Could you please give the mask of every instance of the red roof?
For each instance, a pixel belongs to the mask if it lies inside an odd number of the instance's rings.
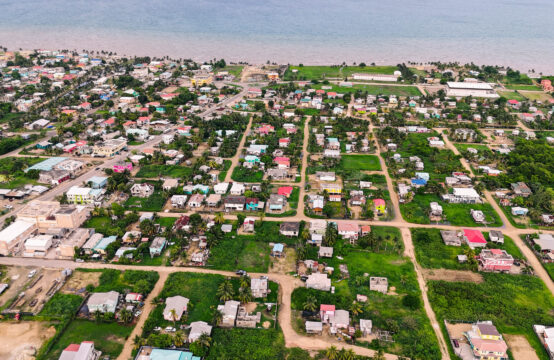
[[[374,199],[373,202],[375,206],[379,206],[383,205],[384,207],[385,203],[385,200],[381,199]]]
[[[64,351],[73,352],[77,352],[79,349],[80,348],[80,344],[69,344],[64,350]]]
[[[490,249],[490,252],[495,255],[501,255],[503,253],[502,250],[498,249]]]
[[[464,235],[470,243],[475,243],[486,244],[486,241],[483,235],[479,230],[469,229],[464,229]]]
[[[291,186],[283,186],[278,189],[278,193],[279,195],[283,195],[287,197],[289,197],[293,190],[293,187]]]
[[[320,307],[320,311],[335,311],[335,305],[331,305],[321,304]]]
[[[512,104],[516,104],[520,103],[518,101],[514,99],[511,99],[507,101],[509,102],[507,103]]]

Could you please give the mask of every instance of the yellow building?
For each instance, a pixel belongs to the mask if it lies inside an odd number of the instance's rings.
[[[213,78],[211,74],[198,74],[200,75],[195,75],[191,80],[191,85],[194,86],[203,86],[211,84],[213,82]]]

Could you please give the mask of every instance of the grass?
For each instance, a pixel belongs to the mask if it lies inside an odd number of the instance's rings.
[[[290,66],[285,73],[284,80],[298,79],[309,80],[318,80],[326,78],[336,78],[338,77],[342,78],[347,77],[354,73],[372,73],[392,75],[398,68],[395,66],[371,66],[361,67],[357,66],[347,67],[327,66]],[[296,74],[292,73],[292,69],[299,70]]]
[[[57,360],[63,350],[69,345],[74,343],[79,344],[83,341],[93,341],[96,349],[101,351],[103,356],[108,354],[111,358],[115,358],[122,352],[125,339],[132,333],[132,327],[128,326],[124,326],[117,323],[98,323],[85,320],[74,320],[69,325],[63,334],[45,357],[48,360]]]
[[[510,90],[515,90],[534,91],[539,91],[543,90],[539,87],[534,85],[513,84],[506,84],[505,87]]]
[[[223,168],[219,174],[218,177],[219,181],[222,182],[224,181],[228,172],[228,171],[232,164],[232,161],[230,160],[224,160],[223,167]]]
[[[154,271],[149,271],[127,270],[123,272],[115,269],[78,269],[79,271],[92,272],[100,272],[102,273],[99,279],[99,285],[92,292],[103,292],[116,291],[120,293],[130,292],[137,292],[142,294],[146,297],[154,287],[159,278],[159,274]]]
[[[521,94],[524,96],[528,99],[534,101],[546,101],[553,98],[549,95],[541,91],[528,91],[524,93]]]
[[[414,96],[421,96],[421,92],[419,90],[416,86],[406,86],[384,85],[355,84],[351,87],[341,87],[337,85],[324,85],[319,84],[311,86],[316,89],[320,89],[324,86],[330,86],[332,91],[339,93],[354,93],[358,91],[366,92],[370,95],[380,95],[387,96],[394,95],[407,97]]]
[[[103,217],[92,217],[87,220],[83,225],[84,228],[91,228],[95,229],[95,233],[96,232],[104,234],[112,227],[112,222],[110,217],[106,216],[101,216]]]
[[[429,292],[429,299],[441,326],[444,330],[443,320],[473,321],[482,320],[492,320],[500,332],[504,334],[519,334],[524,335],[542,360],[548,358],[532,328],[533,324],[545,324],[550,325],[554,323],[554,316],[551,311],[554,306],[554,298],[541,280],[534,276],[490,273],[484,273],[483,277],[485,281],[481,283],[433,281],[428,282]]]
[[[136,175],[137,178],[158,178],[162,176],[168,176],[174,178],[178,178],[189,177],[192,173],[192,168],[176,165],[143,165],[140,169]]]
[[[498,94],[503,97],[509,100],[525,101],[526,99],[524,96],[519,93],[515,91],[499,91]]]
[[[381,343],[385,351],[400,354],[410,353],[412,358],[431,359],[440,359],[437,341],[428,319],[420,303],[416,308],[409,308],[403,305],[402,300],[404,296],[409,295],[414,296],[420,299],[420,292],[413,265],[409,259],[395,254],[376,254],[371,252],[350,250],[346,254],[342,254],[343,260],[335,258],[327,260],[328,265],[335,268],[332,278],[336,293],[325,292],[304,288],[298,288],[293,291],[291,302],[293,310],[302,310],[306,297],[312,294],[317,300],[317,305],[324,304],[334,304],[339,309],[348,309],[358,293],[368,296],[368,301],[363,304],[363,313],[356,318],[372,318],[374,328],[393,331],[395,343]],[[369,277],[364,277],[364,273],[374,276],[383,276],[388,278],[389,287],[395,287],[395,292],[399,295],[385,295],[369,290]],[[338,266],[341,262],[347,264],[350,274],[349,279],[338,281],[339,275]]]
[[[145,198],[137,197],[132,195],[124,204],[125,207],[130,210],[138,208],[142,211],[150,211],[157,212],[162,210],[166,200],[158,190],[154,194],[149,197]]]
[[[211,248],[211,253],[208,262],[208,267],[216,269],[233,271],[238,269],[242,269],[249,272],[268,272],[270,257],[270,249],[267,243],[256,240],[256,236],[242,235],[236,236],[229,236],[215,246]]]
[[[174,227],[173,226],[175,222],[178,218],[174,217],[160,217],[155,220],[156,225],[157,224],[159,224],[163,227],[168,228]]]
[[[490,148],[489,150],[488,146],[480,144],[457,144],[457,143],[453,145],[460,151],[463,151],[468,149],[469,148],[473,148],[477,150],[478,150],[478,152],[486,151],[490,151]]]
[[[438,202],[443,208],[443,214],[446,218],[446,221],[451,225],[457,226],[474,227],[482,226],[481,224],[475,223],[470,213],[471,209],[483,211],[486,219],[489,223],[488,226],[495,227],[501,226],[503,223],[490,204],[486,203],[482,204],[459,204],[447,203],[443,201],[436,194],[416,194],[411,202],[400,204],[402,215],[405,220],[412,223],[423,224],[430,224],[428,213],[430,208],[430,202]]]
[[[236,166],[233,170],[231,177],[233,181],[245,182],[250,183],[261,182],[263,178],[263,171],[259,170],[255,171],[241,166]]]
[[[80,306],[84,299],[79,295],[56,293],[44,306],[39,315],[44,316],[54,316],[52,317],[70,316],[74,315],[78,310]]]
[[[232,359],[241,360],[256,360],[283,359],[287,358],[291,360],[298,358],[286,356],[287,351],[285,344],[283,335],[279,329],[228,329],[214,328],[212,336],[213,340],[213,344],[206,359],[209,360]]]
[[[341,158],[340,165],[339,165],[342,169],[349,170],[357,170],[376,171],[380,171],[381,167],[378,156],[373,155],[342,155]]]
[[[29,177],[22,171],[23,169],[45,160],[45,158],[35,157],[8,157],[0,159],[0,187],[11,189],[18,188],[28,184],[39,184],[36,180]]]
[[[230,65],[226,66],[222,69],[219,71],[226,71],[230,74],[236,76],[234,77],[239,77],[244,67],[245,66],[239,65]]]

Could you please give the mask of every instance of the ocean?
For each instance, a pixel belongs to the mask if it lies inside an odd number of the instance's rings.
[[[129,55],[167,56],[205,61],[214,58],[236,61],[318,64],[333,64],[359,62],[382,64],[395,64],[401,62],[455,61],[516,67],[524,72],[532,68],[538,72],[554,73],[554,0],[387,0],[294,0],[114,0],[0,0],[0,45],[13,49],[49,49],[106,50]]]

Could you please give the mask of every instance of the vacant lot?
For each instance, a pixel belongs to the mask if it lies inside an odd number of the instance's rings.
[[[124,203],[124,206],[130,210],[136,209],[142,211],[152,211],[156,212],[162,210],[165,203],[166,199],[159,191],[155,191],[150,197],[144,198],[140,197],[132,196]]]
[[[36,268],[31,268],[15,266],[6,267],[8,266],[2,268],[2,282],[10,285],[0,296],[0,307],[4,307],[8,302],[21,292],[25,284],[29,282],[29,278],[27,276],[31,270]]]
[[[437,269],[423,269],[423,274],[426,280],[441,280],[451,282],[468,282],[479,283],[483,282],[482,276],[478,273],[470,271],[459,270]]]
[[[61,290],[61,292],[68,294],[79,292],[86,288],[87,285],[92,285],[95,287],[100,284],[100,280],[101,272],[87,272],[75,271],[69,279],[64,285]]]
[[[227,237],[211,249],[211,253],[208,262],[209,267],[217,269],[235,271],[233,270],[242,269],[249,272],[267,272],[269,264],[269,257],[270,249],[268,243],[256,240],[256,236],[238,235],[233,237]]]
[[[368,66],[364,67],[354,66],[350,67],[346,66],[342,67],[336,66],[290,66],[285,75],[285,80],[297,79],[300,80],[306,80],[330,78],[344,78],[349,76],[354,73],[369,73],[388,74],[392,75],[397,70],[397,66]],[[293,74],[292,70],[297,70],[297,72]]]
[[[155,178],[164,177],[181,178],[190,176],[192,173],[192,168],[176,165],[143,165],[135,176],[135,177],[140,178]]]
[[[346,170],[356,170],[377,171],[381,170],[381,166],[378,157],[374,155],[342,155],[340,163],[340,167]]]
[[[515,335],[505,334],[504,337],[506,341],[515,360],[539,360],[536,352],[531,346],[525,337],[521,335]]]
[[[55,329],[46,323],[42,322],[22,321],[24,322],[0,322],[0,359],[9,360],[14,360],[19,359],[22,354],[34,355],[34,350],[40,349],[41,345],[55,334]]]

